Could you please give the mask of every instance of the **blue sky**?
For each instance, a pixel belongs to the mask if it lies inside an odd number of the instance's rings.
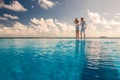
[[[45,23],[44,23],[47,27],[45,28],[48,28],[48,32],[42,29],[42,30],[40,29],[37,36],[40,34],[40,36],[44,35],[45,33],[47,37],[48,36],[59,36],[61,35],[58,35],[63,33],[67,35],[66,36],[73,36],[74,34],[73,30],[72,30],[69,31],[73,31],[71,33],[71,35],[67,34],[67,29],[65,30],[65,28],[61,28],[60,24],[64,24],[63,26],[72,26],[72,28],[70,27],[71,30],[74,26],[73,21],[75,17],[81,18],[79,17],[84,17],[87,22],[88,26],[88,36],[102,36],[105,31],[103,30],[107,30],[107,35],[105,36],[120,36],[120,35],[115,35],[114,32],[111,30],[115,27],[113,26],[117,26],[117,30],[120,29],[118,26],[120,22],[119,23],[120,17],[120,4],[119,6],[120,0],[0,0],[0,31],[5,33],[0,35],[0,36],[11,36],[12,34],[10,35],[10,32],[13,33],[11,29],[17,29],[14,27],[18,25],[19,22],[19,28],[22,28],[23,26],[28,28],[34,25],[35,28],[36,23],[40,28],[40,24],[44,24],[42,22],[42,18]],[[52,27],[53,23],[54,25],[55,30],[58,30],[59,33],[59,34],[54,34],[48,35],[50,31],[50,30],[53,26]],[[66,32],[61,32],[59,28],[60,27],[62,31],[64,31]],[[34,36],[36,35],[32,35],[32,31],[29,35]],[[93,30],[94,33],[91,33],[89,32]],[[21,35],[24,36],[28,36],[26,33],[25,35]],[[97,23],[94,21],[98,20],[98,22]],[[7,30],[4,30],[4,28],[7,28]],[[58,27],[58,23],[59,21],[59,26]],[[49,26],[48,25],[48,24],[52,24]],[[8,28],[11,30],[8,31]],[[15,35],[18,36],[22,36],[20,35]],[[91,35],[93,34],[97,34],[95,35]],[[10,28],[8,27],[12,27],[13,28]],[[58,29],[55,28],[57,27]],[[16,30],[17,31],[20,29]],[[102,29],[101,27],[102,25]],[[34,30],[33,32],[35,32]],[[48,34],[46,34],[47,32]],[[117,34],[119,34],[118,32]],[[113,33],[114,35],[112,35]],[[47,23],[48,22],[50,23]],[[69,30],[69,27],[68,29]],[[51,26],[51,28],[50,27]]]
[[[0,12],[1,17],[4,13],[12,14],[10,15],[15,15],[21,18],[17,21],[23,22],[21,23],[26,23],[27,20],[29,22],[30,19],[34,17],[39,18],[43,18],[41,17],[47,18],[51,18],[63,20],[70,23],[72,19],[73,20],[76,17],[84,16],[86,13],[87,8],[84,8],[85,6],[86,1],[84,0],[76,0],[76,2],[73,0],[50,0],[57,3],[56,4],[56,5],[51,8],[48,8],[47,10],[39,6],[41,5],[38,4],[38,0],[18,0],[19,2],[23,7],[27,9],[27,11],[22,11],[16,12],[8,9],[2,8],[0,10],[1,14]],[[10,4],[10,2],[14,1],[12,0],[4,0],[4,3],[9,4]],[[34,8],[31,7],[34,6]]]

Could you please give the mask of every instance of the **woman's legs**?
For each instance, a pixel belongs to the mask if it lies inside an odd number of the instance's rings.
[[[76,31],[76,39],[79,39],[79,31]]]

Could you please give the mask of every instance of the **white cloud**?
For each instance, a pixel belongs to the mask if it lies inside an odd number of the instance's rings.
[[[74,26],[70,25],[67,23],[63,22],[53,19],[47,19],[45,20],[44,18],[38,19],[35,18],[31,19],[31,20],[29,25],[24,25],[18,22],[15,23],[15,25],[14,23],[12,27],[4,26],[4,28],[3,25],[0,25],[1,26],[0,29],[0,34],[1,32],[0,36],[15,36],[13,37],[18,36],[32,36],[36,37],[34,36],[41,37],[53,37],[57,36],[61,37],[59,36],[63,37],[74,36],[75,32],[74,34],[75,30],[74,32]]]
[[[4,21],[8,20],[8,19],[4,17],[0,17],[0,20]]]
[[[114,18],[116,19],[120,19],[120,13],[115,13],[117,14],[113,14],[115,15]]]
[[[38,4],[41,5],[39,6],[45,9],[51,8],[57,4],[57,2],[55,2],[48,0],[38,0]]]
[[[117,36],[115,37],[120,36],[120,32],[119,29],[120,31],[120,27],[119,24],[120,26],[120,21],[116,21],[112,19],[113,20],[106,20],[104,17],[100,16],[101,15],[96,12],[90,12],[88,9],[88,20],[89,18],[88,23],[89,21],[88,25],[87,34],[89,34],[91,36],[113,36],[113,37]]]
[[[34,8],[34,5],[30,6],[33,8]]]
[[[42,19],[32,18],[29,25],[23,25],[22,23],[18,22],[16,22],[16,23],[11,26],[13,27],[8,26],[0,25],[0,34],[1,32],[0,36],[26,36],[43,37],[57,37],[55,36],[60,37],[74,37],[75,35],[75,26],[69,24],[65,22],[60,21],[55,19],[48,19],[40,18]],[[100,14],[96,12],[94,12],[88,11],[88,20],[85,19],[87,24],[87,28],[86,32],[87,36],[92,37],[106,36],[111,37],[109,36],[115,37],[120,36],[120,28],[119,24],[120,26],[120,21],[117,21],[113,19],[112,20],[108,20],[106,19],[102,16],[100,16]]]
[[[107,13],[102,13],[102,15],[110,15],[110,13],[109,13],[105,12]]]
[[[120,13],[116,13],[115,15],[120,16]]]
[[[10,15],[11,14],[3,14],[4,17],[12,19],[20,19],[16,16]]]
[[[40,24],[40,20],[35,18],[31,19],[31,22],[34,24],[39,25]],[[43,19],[42,17],[41,21]]]
[[[15,12],[22,11],[27,11],[27,9],[22,6],[18,1],[12,1],[12,3],[10,4],[5,4],[3,0],[1,0],[0,3],[0,8],[4,8],[15,11]]]
[[[120,16],[117,16],[117,15],[113,18],[119,19],[120,17]]]

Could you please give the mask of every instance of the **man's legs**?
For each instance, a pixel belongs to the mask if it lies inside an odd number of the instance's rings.
[[[86,36],[85,31],[81,31],[81,40],[84,35],[84,39]]]

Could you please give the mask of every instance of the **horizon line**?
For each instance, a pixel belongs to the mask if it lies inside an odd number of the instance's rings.
[[[76,37],[0,37],[0,39],[76,39]],[[120,37],[86,37],[86,39],[120,39]],[[81,39],[80,37],[79,39]]]

